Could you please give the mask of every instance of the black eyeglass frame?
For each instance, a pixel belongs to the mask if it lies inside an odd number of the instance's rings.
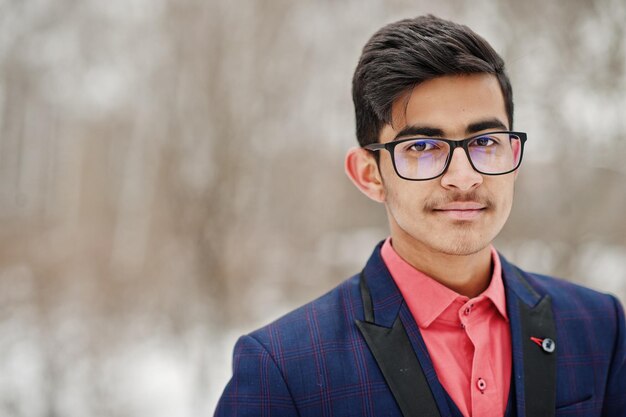
[[[385,149],[390,153],[394,170],[399,177],[411,181],[425,181],[434,179],[443,175],[449,167],[452,158],[451,157],[456,148],[463,148],[470,164],[475,171],[481,174],[493,176],[504,175],[512,172],[519,168],[523,157],[524,145],[527,140],[527,134],[524,132],[510,131],[495,131],[478,134],[461,140],[457,140],[435,137],[412,137],[393,141],[385,143],[377,143],[366,145],[363,148],[369,151],[377,151]],[[404,142],[420,140],[434,140],[432,139],[447,143],[451,147],[443,169],[439,174],[428,178],[408,178],[400,174],[396,166],[395,157],[395,147]],[[471,141],[483,137],[487,137],[494,134],[507,134],[519,137],[521,144],[520,154],[518,162],[513,169],[499,173],[488,173],[480,171],[473,163],[470,155],[468,146]]]

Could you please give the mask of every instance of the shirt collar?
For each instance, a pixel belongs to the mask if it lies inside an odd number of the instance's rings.
[[[460,300],[464,303],[469,300],[466,296],[461,295],[416,269],[398,255],[391,245],[391,238],[387,238],[381,249],[381,255],[386,266],[408,305],[418,325],[423,328],[428,327],[436,319],[456,300]],[[492,245],[490,245],[493,270],[490,283],[486,290],[475,298],[488,298],[494,305],[502,317],[508,321],[505,292],[502,277],[502,271],[498,253]]]

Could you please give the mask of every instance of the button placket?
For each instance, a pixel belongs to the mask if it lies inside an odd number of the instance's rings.
[[[490,361],[490,349],[491,345],[488,339],[477,337],[475,340],[476,351],[475,352],[471,378],[472,415],[480,416],[487,415],[492,415],[494,409],[500,410],[503,407],[497,380],[494,370]],[[479,329],[481,325],[486,325],[483,321],[474,326],[470,326],[471,329]],[[476,335],[476,333],[470,333],[470,337]]]

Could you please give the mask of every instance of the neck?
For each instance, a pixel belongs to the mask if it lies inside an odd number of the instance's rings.
[[[415,268],[435,280],[459,294],[472,298],[482,293],[489,285],[492,274],[491,248],[488,246],[474,253],[463,255],[457,255],[440,252],[424,246],[421,242],[395,237],[392,232],[392,244],[395,251],[406,261]]]

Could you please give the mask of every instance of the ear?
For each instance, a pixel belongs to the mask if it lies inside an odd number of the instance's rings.
[[[368,197],[373,200],[381,203],[385,201],[385,192],[381,176],[376,161],[371,153],[364,149],[359,147],[355,147],[348,150],[345,160],[345,171],[347,175],[357,188]]]

